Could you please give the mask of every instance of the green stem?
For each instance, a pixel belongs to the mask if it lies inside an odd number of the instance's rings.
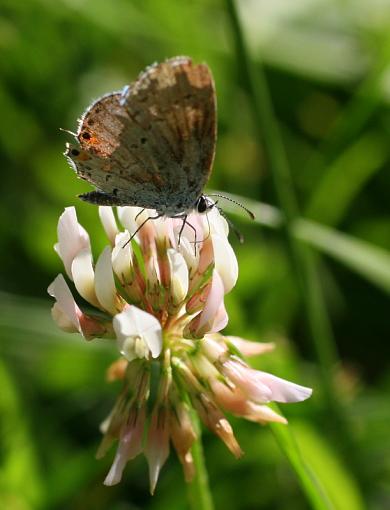
[[[188,485],[188,497],[190,504],[191,510],[214,510],[214,506],[209,486],[207,468],[206,469],[201,436],[200,427],[198,419],[193,412],[192,420],[198,431],[198,437],[191,450],[195,468],[195,475],[192,481]]]

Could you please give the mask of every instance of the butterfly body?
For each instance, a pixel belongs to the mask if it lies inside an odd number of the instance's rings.
[[[97,190],[79,196],[83,200],[102,205],[126,205],[155,209],[158,215],[175,216],[189,212],[199,205],[203,189],[209,177],[214,157],[216,137],[216,103],[213,79],[207,65],[193,65],[189,57],[176,57],[147,68],[134,83],[126,87],[121,91],[108,94],[99,99],[90,106],[81,118],[77,135],[77,144],[68,144],[65,155],[79,177],[94,185]]]

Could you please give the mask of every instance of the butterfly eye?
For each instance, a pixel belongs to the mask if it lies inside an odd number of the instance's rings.
[[[203,195],[198,198],[196,205],[196,209],[198,213],[204,213],[209,210],[215,205],[214,202],[213,202],[209,200]]]

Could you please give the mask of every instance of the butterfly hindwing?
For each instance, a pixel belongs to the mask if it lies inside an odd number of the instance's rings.
[[[68,146],[67,154],[80,177],[89,181],[103,192],[116,197],[116,203],[152,208],[169,215],[179,213],[192,208],[208,179],[214,157],[216,133],[216,111],[214,86],[211,74],[206,65],[193,65],[188,57],[176,57],[165,62],[151,66],[142,73],[136,82],[122,92],[109,94],[94,103],[82,117],[77,135],[80,147]]]

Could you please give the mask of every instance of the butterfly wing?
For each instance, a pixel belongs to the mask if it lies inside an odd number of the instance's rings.
[[[122,92],[107,95],[95,102],[82,117],[77,135],[79,147],[69,146],[66,154],[80,177],[89,181],[108,196],[115,197],[114,203],[153,208],[164,214],[173,215],[187,210],[193,207],[208,179],[214,158],[216,135],[216,103],[213,79],[207,65],[193,65],[191,59],[184,57],[176,57],[162,63],[151,66],[142,73],[136,82]]]

